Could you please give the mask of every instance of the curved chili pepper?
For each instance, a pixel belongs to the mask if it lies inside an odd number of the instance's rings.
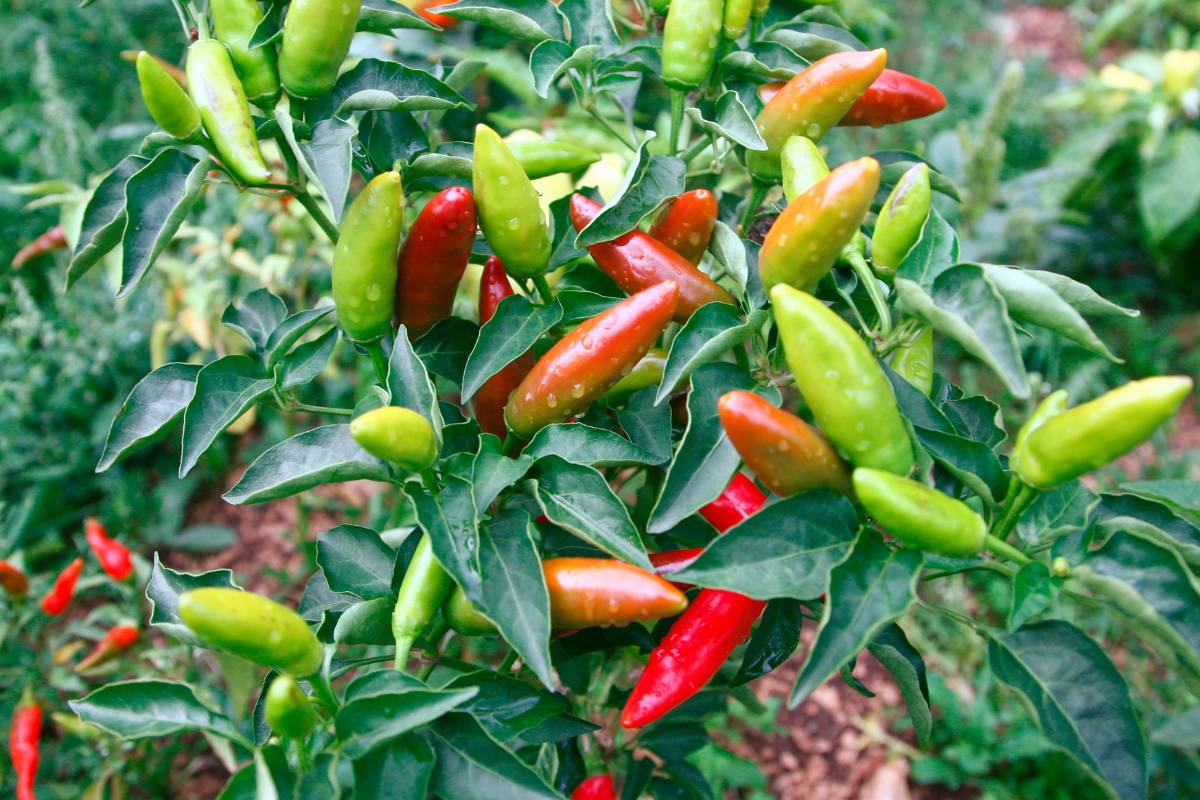
[[[1020,473],[1019,463],[1026,448],[1029,435],[1051,418],[1065,411],[1069,405],[1069,394],[1067,390],[1060,389],[1051,393],[1041,401],[1019,430],[1014,440],[1014,444],[1009,457],[1009,468],[1016,473]]]
[[[868,126],[877,127],[905,122],[938,113],[946,107],[946,98],[934,85],[898,70],[884,69],[880,75],[854,103],[844,117],[838,122],[838,126]]]
[[[749,469],[774,493],[784,497],[819,487],[827,487],[847,495],[850,488],[850,470],[832,445],[817,431],[798,417],[774,406],[767,400],[752,392],[739,390],[727,393],[718,400],[719,416],[727,435]]]
[[[589,777],[576,786],[571,795],[571,800],[617,800],[611,775],[607,774],[602,774]]]
[[[366,412],[352,420],[349,427],[352,438],[365,450],[372,455],[394,463],[411,472],[418,472],[427,468],[436,461],[438,448],[435,432],[426,418],[416,411],[398,406],[383,406]]]
[[[451,29],[459,24],[461,20],[457,18],[435,12],[430,9],[449,4],[446,0],[420,0],[412,6],[412,10],[429,22],[445,30]]]
[[[723,34],[726,39],[732,42],[739,38],[745,31],[753,9],[754,0],[726,0],[723,15]]]
[[[99,561],[102,568],[113,580],[124,581],[131,573],[133,568],[130,551],[122,544],[109,536],[103,525],[96,518],[88,518],[85,522],[85,532],[86,540]]]
[[[906,171],[897,183],[880,211],[872,236],[872,263],[875,272],[880,278],[891,281],[905,257],[920,238],[922,229],[930,213],[932,200],[929,166],[920,162]]]
[[[649,559],[654,566],[657,574],[667,576],[685,568],[695,561],[703,551],[702,547],[685,549],[665,551],[649,554]],[[693,585],[671,580],[671,584],[682,591],[688,591]]]
[[[247,99],[228,52],[223,44],[213,39],[201,39],[189,47],[186,65],[189,90],[198,110],[201,121],[224,165],[238,178],[248,184],[255,185],[269,182],[271,175],[262,157]]]
[[[135,60],[141,94],[145,105],[155,123],[167,133],[180,140],[191,140],[198,137],[201,125],[200,114],[194,102],[177,80],[167,72],[159,60],[146,51],[140,51]]]
[[[702,305],[711,302],[735,303],[732,296],[674,250],[647,234],[635,229],[612,241],[589,246],[588,251],[600,268],[612,278],[622,290],[630,294],[669,280],[679,284],[679,301],[675,313],[675,321],[684,322]],[[581,194],[574,194],[570,203],[571,218],[576,230],[580,231],[598,215],[603,206]]]
[[[16,598],[24,597],[28,593],[29,585],[28,578],[24,572],[6,561],[0,560],[0,583],[9,597]]]
[[[273,680],[268,688],[264,702],[264,717],[271,729],[281,737],[293,739],[305,739],[319,721],[313,703],[293,677],[286,675],[279,675]]]
[[[293,0],[288,6],[283,25],[278,64],[279,74],[283,87],[290,95],[303,98],[317,97],[330,91],[336,82],[341,67],[347,56],[361,11],[361,0]]]
[[[62,613],[69,605],[74,593],[76,583],[84,565],[84,558],[76,558],[58,575],[52,587],[41,600],[41,607],[45,613],[52,616],[56,616]]]
[[[501,137],[487,125],[476,125],[472,170],[474,194],[478,207],[479,226],[496,255],[503,260],[508,271],[519,278],[532,278],[543,272],[548,265],[552,247],[550,232],[541,207],[538,193],[521,164]]]
[[[43,710],[35,703],[31,690],[27,689],[14,714],[9,733],[9,750],[16,778],[16,800],[35,800],[34,788],[40,757],[40,739],[43,723]]]
[[[662,80],[670,87],[677,90],[690,90],[698,87],[708,79],[715,65],[717,51],[720,44],[724,13],[724,0],[671,0],[663,30],[662,59]]]
[[[621,723],[624,728],[636,728],[652,723],[690,698],[711,680],[735,648],[748,636],[753,625],[766,606],[765,602],[725,590],[705,589],[700,592],[651,654],[649,660],[622,711]],[[722,532],[739,523],[760,509],[766,496],[739,472],[716,501],[701,509],[701,513]]]
[[[428,201],[417,216],[408,232],[398,257],[395,308],[397,320],[408,327],[411,338],[416,338],[450,313],[457,288],[467,266],[475,239],[476,213],[474,198],[469,189],[455,186],[444,189]]]
[[[504,409],[512,393],[536,363],[532,352],[526,352],[488,379],[476,393],[473,399],[476,420],[484,432],[491,433],[503,439],[507,432],[504,416]],[[514,293],[501,259],[492,255],[487,260],[481,278],[479,297],[479,321],[482,326],[493,317],[501,301]]]
[[[675,199],[650,228],[649,235],[665,244],[693,264],[699,263],[710,242],[718,216],[719,208],[716,196],[706,188],[686,192]]]
[[[111,628],[88,655],[76,665],[76,671],[85,671],[100,665],[115,658],[132,647],[140,639],[140,633],[137,628],[129,625],[118,625]]]
[[[616,406],[628,400],[633,394],[642,389],[659,385],[663,376],[668,355],[668,351],[662,348],[652,348],[634,367],[631,372],[623,377],[597,401],[606,406]]]
[[[601,155],[590,148],[568,142],[548,139],[537,139],[520,141],[506,142],[511,152],[520,164],[529,178],[533,180],[561,173],[574,173],[600,161]]]
[[[756,119],[757,128],[768,146],[766,151],[752,151],[747,154],[747,164],[752,176],[759,180],[774,181],[781,176],[780,151],[790,135],[802,135],[816,141],[838,122],[883,70],[887,59],[887,50],[839,52],[822,58],[794,76],[766,104]]]
[[[890,361],[890,367],[910,384],[914,386],[927,396],[932,393],[934,370],[933,332],[929,325],[922,325],[919,333],[913,340],[897,348]]]
[[[405,201],[400,173],[392,171],[375,176],[359,194],[346,211],[342,221],[333,259],[332,292],[339,321],[348,338],[360,341],[371,341],[390,333],[396,289],[397,258],[402,236]]]
[[[298,677],[306,677],[320,671],[324,657],[324,648],[303,619],[293,610],[264,596],[232,588],[206,587],[188,591],[179,596],[177,603],[179,616],[187,627],[207,644],[252,662]]]
[[[266,107],[273,105],[280,95],[280,87],[274,47],[269,46],[249,47],[252,37],[264,14],[257,0],[211,0],[209,6],[216,38],[226,46],[229,51],[248,99],[256,104]]]
[[[31,260],[58,250],[63,249],[67,246],[64,227],[60,225],[56,225],[48,229],[18,251],[14,256],[11,262],[12,269],[18,269]]]
[[[423,533],[407,567],[398,593],[392,616],[392,631],[395,642],[395,668],[401,671],[405,669],[413,642],[430,623],[454,586],[452,579],[435,558],[429,536]]]
[[[505,409],[505,418],[511,430],[521,437],[529,437],[548,424],[565,420],[585,409],[632,368],[647,351],[669,323],[679,300],[679,287],[674,281],[667,281],[637,293],[580,325],[557,343],[539,360],[513,393]]]
[[[908,545],[953,557],[968,557],[983,550],[987,529],[985,521],[967,505],[919,482],[884,471],[859,467],[854,471],[853,482],[856,496],[870,515],[886,530]]]

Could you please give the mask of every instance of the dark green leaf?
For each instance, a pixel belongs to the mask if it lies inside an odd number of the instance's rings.
[[[282,358],[276,368],[276,378],[279,388],[284,391],[304,385],[312,381],[325,370],[337,342],[338,330],[334,326],[312,341],[301,344]]]
[[[84,274],[120,242],[124,234],[126,221],[126,184],[131,177],[150,163],[148,159],[131,154],[120,161],[100,182],[93,191],[85,208],[78,240],[67,271],[66,284],[68,290]]]
[[[1181,479],[1167,480],[1143,481],[1124,484],[1121,489],[1137,496],[1160,503],[1168,507],[1177,515],[1190,522],[1193,526],[1200,525],[1200,488],[1195,480]]]
[[[724,138],[749,150],[756,151],[766,150],[767,146],[760,134],[751,114],[739,98],[736,92],[727,90],[715,102],[713,121],[705,120],[699,108],[691,107],[686,110],[687,114],[699,128],[714,138]]]
[[[489,378],[529,350],[540,337],[562,320],[563,307],[556,301],[544,306],[537,306],[521,295],[513,295],[501,301],[493,317],[480,328],[478,339],[466,363],[462,380],[462,401],[467,402]]]
[[[184,684],[153,680],[138,680],[107,684],[78,700],[69,701],[70,708],[85,722],[95,725],[124,739],[154,738],[175,735],[186,732],[202,731],[248,746],[252,746],[227,717],[201,703],[191,688]]]
[[[928,746],[933,724],[933,719],[930,705],[925,662],[921,655],[909,642],[903,630],[897,624],[893,623],[885,627],[868,646],[869,650],[892,675],[905,701],[919,746],[923,748]]]
[[[549,425],[541,429],[522,451],[524,455],[540,458],[555,455],[569,462],[599,468],[635,464],[654,465],[663,463],[666,459],[649,452],[614,432],[576,422]]]
[[[194,394],[199,365],[168,363],[151,372],[140,380],[131,391],[111,425],[96,471],[104,472],[120,458],[158,440],[178,422]]]
[[[424,487],[414,487],[410,493],[421,528],[429,535],[436,558],[473,602],[480,604],[482,599],[478,560],[479,542],[478,517],[472,494],[472,486],[466,478],[447,470],[443,472],[443,487],[437,495],[430,494]],[[460,454],[457,459],[471,454]]]
[[[392,739],[354,762],[354,798],[364,800],[390,800],[394,798],[423,798],[427,796],[435,759],[432,748],[425,739],[417,735],[405,735]]]
[[[698,367],[717,359],[733,348],[739,346],[761,328],[768,316],[765,310],[754,311],[744,322],[735,306],[719,302],[712,302],[703,306],[692,315],[674,337],[655,401],[660,404],[676,390]]]
[[[803,610],[798,600],[787,598],[773,599],[768,603],[747,645],[742,662],[733,681],[734,685],[745,684],[774,670],[789,658],[799,644],[803,619]]]
[[[616,557],[646,569],[652,569],[638,532],[625,505],[612,491],[603,475],[591,468],[567,462],[557,456],[549,456],[538,460],[536,496],[547,518],[552,522]]]
[[[1022,566],[1013,578],[1012,600],[1007,619],[1008,630],[1015,630],[1021,627],[1030,619],[1044,612],[1056,596],[1058,587],[1057,582],[1052,578],[1048,567],[1042,562],[1034,561]]]
[[[1132,494],[1105,494],[1091,511],[1091,518],[1102,540],[1116,531],[1127,531],[1175,550],[1193,568],[1200,567],[1200,529],[1173,513],[1169,507]],[[1125,488],[1139,485],[1129,483]]]
[[[575,243],[579,248],[613,240],[632,230],[666,201],[684,192],[686,166],[680,159],[669,156],[650,156],[644,144],[626,173],[623,185],[618,192],[589,224],[578,233]]]
[[[511,753],[493,741],[474,719],[464,714],[451,714],[435,723],[431,729],[431,740],[437,757],[432,789],[437,796],[466,800],[560,800],[560,796],[540,776]]]
[[[409,8],[389,0],[363,0],[362,6],[356,30],[362,32],[388,34],[397,29],[411,29],[431,31],[438,31],[439,27],[427,21]],[[413,793],[413,797],[419,796]]]
[[[286,306],[283,300],[266,289],[260,288],[247,295],[239,302],[230,303],[223,312],[220,322],[237,330],[260,352],[266,348],[271,335],[284,321],[286,313]]]
[[[386,545],[373,529],[346,524],[332,528],[318,536],[316,546],[317,565],[324,572],[330,588],[339,593],[350,593],[364,599],[393,597],[391,582],[396,560],[396,551]]]
[[[662,463],[670,459],[672,453],[671,430],[671,411],[669,405],[654,403],[656,391],[653,387],[637,391],[617,414],[619,424],[633,443],[651,454],[656,463]]]
[[[339,708],[336,718],[337,736],[344,744],[344,751],[352,759],[360,758],[379,746],[414,729],[436,720],[474,697],[478,690],[473,687],[461,690],[445,691],[411,689],[354,700]]]
[[[341,220],[352,175],[352,141],[358,132],[357,126],[337,117],[318,121],[313,127],[311,140],[299,144],[299,151],[309,167],[308,172],[316,176],[316,182],[331,208],[335,222]],[[392,8],[408,11],[402,5],[392,4]]]
[[[274,384],[273,379],[265,376],[253,359],[242,355],[228,355],[201,368],[197,376],[195,392],[184,413],[182,444],[179,477],[187,475],[220,433],[254,405],[262,397],[270,392]]]
[[[417,411],[429,421],[440,444],[443,424],[435,386],[424,365],[415,352],[409,340],[406,325],[399,325],[388,364],[387,386],[390,393],[392,404]]]
[[[381,645],[393,645],[395,640],[392,632],[391,621],[395,603],[392,597],[380,597],[354,604],[342,612],[337,621],[333,633],[333,640],[340,644]]]
[[[326,306],[293,314],[282,321],[270,332],[264,347],[264,356],[269,370],[273,368],[288,352],[296,342],[316,324],[333,310],[334,306]]]
[[[468,356],[475,346],[479,333],[479,328],[473,323],[458,317],[450,316],[439,321],[414,343],[414,350],[429,372],[461,385]]]
[[[544,0],[461,0],[449,5],[439,6],[437,13],[456,18],[475,22],[486,27],[494,28],[511,37],[534,43],[547,39],[561,39],[563,35],[562,17],[553,4]]]
[[[353,68],[342,74],[323,107],[327,112],[324,116],[342,116],[352,111],[403,111],[410,112],[467,108],[471,105],[458,93],[428,73],[396,62],[365,57]]]

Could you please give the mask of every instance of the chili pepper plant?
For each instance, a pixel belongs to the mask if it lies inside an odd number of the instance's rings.
[[[220,196],[243,192],[295,200],[332,247],[330,260],[293,265],[310,289],[287,302],[262,287],[233,302],[222,320],[244,338],[240,353],[156,368],[135,387],[112,423],[100,470],[142,448],[177,442],[183,478],[228,426],[261,406],[288,417],[292,435],[267,443],[223,497],[231,505],[269,503],[350,479],[374,482],[387,519],[376,528],[345,523],[316,537],[315,568],[299,600],[246,593],[236,569],[192,574],[156,557],[146,588],[150,628],[189,647],[258,664],[262,682],[252,714],[219,689],[139,671],[72,700],[78,719],[129,740],[204,733],[233,771],[222,797],[507,798],[712,796],[690,756],[708,740],[704,722],[734,702],[754,703],[747,685],[787,661],[811,629],[787,703],[796,707],[827,680],[849,681],[863,651],[873,654],[897,681],[919,747],[933,730],[924,659],[907,634],[933,617],[956,625],[1078,770],[1115,798],[1147,796],[1147,740],[1130,688],[1101,643],[1071,622],[1073,607],[1100,608],[1146,641],[1169,670],[1200,686],[1196,508],[1182,482],[1135,483],[1096,493],[1080,479],[1154,436],[1192,395],[1189,377],[1146,377],[1099,397],[1034,396],[1021,347],[1034,327],[1116,360],[1091,327],[1097,318],[1132,314],[1046,264],[1011,266],[963,261],[954,225],[959,188],[914,151],[858,152],[827,165],[828,143],[847,151],[857,125],[894,125],[941,110],[940,75],[907,75],[881,42],[861,42],[831,7],[754,1],[467,0],[409,8],[376,0],[178,2],[174,5],[189,45],[182,74],[143,56],[136,61],[148,113],[162,127],[97,181],[70,243],[69,289],[110,253],[119,253],[119,296],[148,279],[182,224]],[[946,607],[931,587],[963,572],[1009,589],[1010,607]],[[311,404],[337,343],[359,364],[352,404]],[[966,395],[935,356],[951,345],[994,374],[995,397]],[[1019,431],[1001,428],[998,402],[1016,398],[1038,408]],[[102,559],[106,570],[128,573],[128,561]],[[38,766],[20,749],[22,775]]]

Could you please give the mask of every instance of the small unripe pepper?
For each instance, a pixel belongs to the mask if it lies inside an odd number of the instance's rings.
[[[43,724],[43,711],[36,703],[28,687],[14,713],[9,732],[9,749],[16,780],[16,800],[35,800],[34,788],[40,757],[40,740]]]
[[[571,795],[571,800],[615,800],[616,796],[611,775],[606,773],[589,777],[576,786]]]
[[[41,604],[42,609],[47,615],[56,616],[62,613],[68,606],[74,594],[76,583],[84,565],[84,559],[76,558],[59,574],[51,588],[42,599]]]
[[[946,98],[936,87],[929,83],[897,70],[886,69],[855,102],[837,126],[868,126],[877,127],[905,122],[938,113],[946,107]]]
[[[454,586],[452,579],[435,558],[429,534],[423,534],[408,565],[398,593],[392,616],[392,631],[395,642],[395,669],[401,671],[405,669],[412,643],[430,623]]]
[[[770,291],[774,314],[787,361],[792,370],[795,382],[821,430],[853,465],[881,469],[901,475],[909,474],[914,463],[912,446],[891,386],[867,345],[852,327],[815,297],[785,285],[779,285]]]
[[[255,185],[269,182],[271,175],[263,160],[248,102],[227,50],[221,43],[213,39],[201,39],[189,47],[186,68],[190,93],[198,109],[201,121],[225,167],[244,183]]]
[[[737,390],[723,395],[717,403],[722,424],[730,440],[749,469],[774,493],[783,497],[819,487],[826,487],[847,494],[850,487],[850,470],[832,445],[818,432],[798,417],[774,406],[767,400],[752,392]]]
[[[390,332],[396,288],[397,260],[403,228],[405,200],[399,172],[391,171],[376,176],[359,194],[346,211],[341,225],[333,261],[332,276],[332,292],[341,325],[348,338],[359,341],[373,341]]]
[[[903,378],[928,397],[932,391],[934,371],[933,333],[931,326],[923,325],[919,333],[912,341],[897,348],[891,358],[890,367]]]
[[[476,210],[473,196],[467,188],[455,186],[442,190],[427,202],[410,227],[398,256],[395,310],[399,322],[407,326],[413,339],[450,314],[457,287],[467,266],[475,239],[476,223]]]
[[[129,625],[116,625],[109,630],[90,653],[76,665],[76,671],[85,671],[110,661],[131,648],[140,639],[140,632],[136,627]]]
[[[589,148],[568,142],[548,139],[530,140],[505,142],[530,179],[534,180],[562,173],[573,173],[583,169],[600,160],[600,154]]]
[[[744,33],[750,18],[753,6],[753,0],[725,0],[723,15],[723,36],[730,41],[736,40]]]
[[[293,97],[312,98],[328,93],[336,82],[340,68],[346,59],[361,10],[361,0],[292,0],[287,10],[279,54],[279,74],[284,89]]]
[[[286,675],[278,675],[268,687],[264,705],[264,716],[271,729],[281,737],[293,739],[305,739],[317,724],[317,715],[312,702],[293,677]]]
[[[718,218],[719,206],[715,195],[706,188],[686,192],[676,198],[658,218],[649,230],[650,236],[665,244],[693,264],[699,264],[710,242]]]
[[[977,554],[983,549],[987,532],[986,522],[965,504],[921,483],[884,471],[860,467],[853,472],[855,494],[866,510],[889,532],[908,545],[953,557],[967,557]]]
[[[532,278],[542,273],[549,264],[552,244],[548,227],[540,205],[538,194],[526,172],[500,136],[488,126],[481,124],[476,127],[473,162],[473,184],[481,229],[496,255],[502,259],[509,273],[519,278]]]
[[[437,458],[437,442],[435,432],[427,419],[416,411],[398,406],[385,406],[370,410],[353,419],[350,424],[351,437],[370,454],[394,463],[411,472],[418,472],[431,466]]]
[[[264,596],[231,588],[207,587],[184,592],[178,599],[178,613],[187,627],[207,644],[245,659],[297,677],[306,677],[319,671],[323,663],[324,648],[304,620],[294,611]]]
[[[1091,401],[1066,410],[1052,417],[1028,434],[1017,468],[1018,475],[1025,483],[1040,489],[1052,488],[1110,462],[1148,439],[1159,427],[1172,418],[1192,389],[1193,381],[1185,376],[1161,376],[1130,382]]]
[[[1029,435],[1051,418],[1065,411],[1069,404],[1069,394],[1067,390],[1061,389],[1051,393],[1040,402],[1019,430],[1009,457],[1009,469],[1019,473],[1019,462],[1026,448]]]
[[[930,213],[932,198],[929,167],[922,162],[908,169],[894,187],[881,210],[872,237],[872,261],[875,272],[882,279],[891,280],[905,257],[920,238],[922,229]]]
[[[532,352],[526,352],[488,379],[475,394],[472,400],[476,419],[483,431],[504,438],[507,432],[503,411],[512,393],[536,363]],[[481,278],[479,297],[479,325],[486,324],[494,315],[501,301],[514,293],[503,264],[499,258],[492,256],[487,259]]]
[[[671,0],[663,31],[662,60],[662,79],[670,88],[684,91],[697,88],[708,79],[714,67],[718,48],[721,42],[721,34],[724,16],[724,0]]]
[[[215,37],[228,48],[246,95],[250,101],[263,106],[270,106],[279,98],[280,88],[274,48],[270,44],[251,49],[249,45],[256,28],[264,16],[257,0],[211,0],[209,6],[213,22]]]
[[[22,598],[28,593],[29,585],[28,577],[22,570],[6,561],[0,560],[0,585],[10,598]]]
[[[105,573],[109,575],[113,580],[123,581],[131,574],[133,567],[130,551],[122,544],[109,536],[102,524],[96,518],[88,518],[85,522],[85,536],[88,543]]]
[[[192,140],[198,136],[201,125],[200,114],[194,102],[181,85],[162,66],[155,57],[145,51],[140,51],[136,60],[136,67],[142,98],[147,109],[156,124],[166,132],[179,140]]]
[[[584,322],[553,346],[536,364],[513,393],[505,410],[506,421],[513,432],[526,439],[548,424],[562,421],[582,411],[612,386],[644,356],[672,318],[679,298],[679,287],[674,281],[667,281],[635,294],[598,315]]]
[[[620,405],[638,391],[661,383],[669,351],[662,348],[652,348],[634,367],[632,371],[623,377],[596,401],[606,406]]]

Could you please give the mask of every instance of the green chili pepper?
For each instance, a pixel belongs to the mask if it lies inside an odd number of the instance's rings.
[[[270,44],[251,49],[250,42],[256,28],[264,16],[257,0],[213,0],[209,3],[216,38],[228,48],[249,101],[264,106],[270,106],[279,98],[280,90],[274,49]]]
[[[610,389],[602,395],[597,402],[606,406],[616,406],[623,403],[639,390],[658,385],[662,379],[669,351],[661,348],[652,348],[646,354],[633,368],[631,372],[623,377]]]
[[[1069,404],[1069,394],[1067,390],[1061,389],[1051,393],[1041,401],[1018,431],[1009,459],[1009,468],[1015,472],[1019,472],[1019,462],[1026,448],[1029,435],[1051,418],[1065,411]]]
[[[498,134],[486,125],[480,124],[476,128],[473,168],[473,184],[480,226],[486,239],[509,273],[518,278],[532,278],[543,272],[548,265],[551,253],[551,238],[539,201],[539,196],[524,168]]]
[[[672,0],[649,0],[648,3],[650,8],[659,15],[666,15],[669,9]]]
[[[812,140],[802,136],[792,136],[786,142],[781,152],[782,184],[786,201],[790,204],[830,174],[830,170],[819,148]],[[852,239],[843,249],[838,258],[839,263],[847,263],[852,256],[866,256],[866,238],[860,230],[856,230]]]
[[[346,58],[361,10],[361,0],[292,0],[287,10],[279,55],[279,73],[284,89],[291,95],[302,98],[313,98],[329,92],[336,82],[339,70]]]
[[[398,593],[392,616],[392,630],[395,641],[395,669],[404,670],[414,640],[430,623],[454,586],[453,581],[435,558],[429,536],[423,534],[408,565]]]
[[[1149,438],[1159,427],[1173,417],[1192,388],[1194,382],[1186,376],[1162,376],[1131,382],[1100,397],[1052,416],[1028,434],[1018,460],[1017,471],[1022,481],[1038,489],[1052,488],[1110,462]]]
[[[932,390],[934,370],[933,335],[931,327],[923,324],[918,335],[910,342],[899,347],[891,357],[890,367],[909,383],[929,396]]]
[[[435,432],[426,418],[414,410],[396,406],[386,406],[367,411],[351,421],[350,432],[355,441],[372,455],[397,464],[409,471],[418,472],[431,466],[437,458],[437,444]]]
[[[662,60],[662,79],[670,88],[682,90],[694,89],[707,81],[713,70],[721,37],[724,15],[724,0],[672,0],[663,31]]]
[[[220,42],[212,39],[200,39],[189,48],[186,69],[190,93],[196,104],[203,125],[225,166],[238,178],[247,184],[256,185],[269,182],[271,175],[262,158],[249,105],[227,50]]]
[[[397,256],[402,236],[405,201],[399,172],[391,171],[376,176],[360,193],[346,211],[341,226],[333,260],[332,294],[343,330],[350,339],[370,342],[390,332],[397,275]]]
[[[751,17],[756,20],[761,19],[766,16],[770,6],[770,0],[753,0],[751,13]]]
[[[911,443],[890,384],[867,345],[850,326],[815,297],[785,285],[778,285],[770,291],[774,314],[787,360],[793,372],[795,382],[821,430],[853,465],[876,468],[903,475],[911,471],[914,462]]]
[[[149,113],[159,127],[177,139],[192,140],[199,134],[201,123],[198,109],[181,85],[165,70],[152,55],[145,51],[140,51],[136,60],[136,67],[143,99]]]
[[[462,635],[471,636],[482,636],[497,633],[497,628],[493,622],[477,610],[461,589],[457,588],[452,591],[443,608],[443,614],[451,629]]]
[[[320,671],[324,655],[323,647],[304,620],[294,611],[264,596],[231,588],[207,587],[184,592],[178,599],[178,613],[185,625],[205,643],[245,659],[297,677],[306,677]]]
[[[573,173],[583,169],[600,160],[600,154],[589,148],[563,141],[541,139],[506,143],[512,154],[520,164],[529,179],[533,180],[561,173]]]
[[[908,545],[953,557],[967,557],[979,553],[985,545],[987,526],[984,520],[965,504],[921,483],[880,470],[858,467],[853,474],[853,484],[857,498],[868,512],[889,532]]]
[[[931,208],[932,196],[929,167],[921,162],[905,172],[892,191],[880,212],[872,238],[872,261],[876,274],[882,279],[891,280],[905,257],[918,240]]]
[[[317,724],[317,715],[312,702],[292,677],[288,675],[279,675],[273,680],[268,688],[264,703],[264,717],[273,731],[284,738],[297,739],[305,739]]]
[[[723,14],[723,33],[725,38],[730,41],[736,41],[745,31],[753,8],[753,0],[725,0]]]

